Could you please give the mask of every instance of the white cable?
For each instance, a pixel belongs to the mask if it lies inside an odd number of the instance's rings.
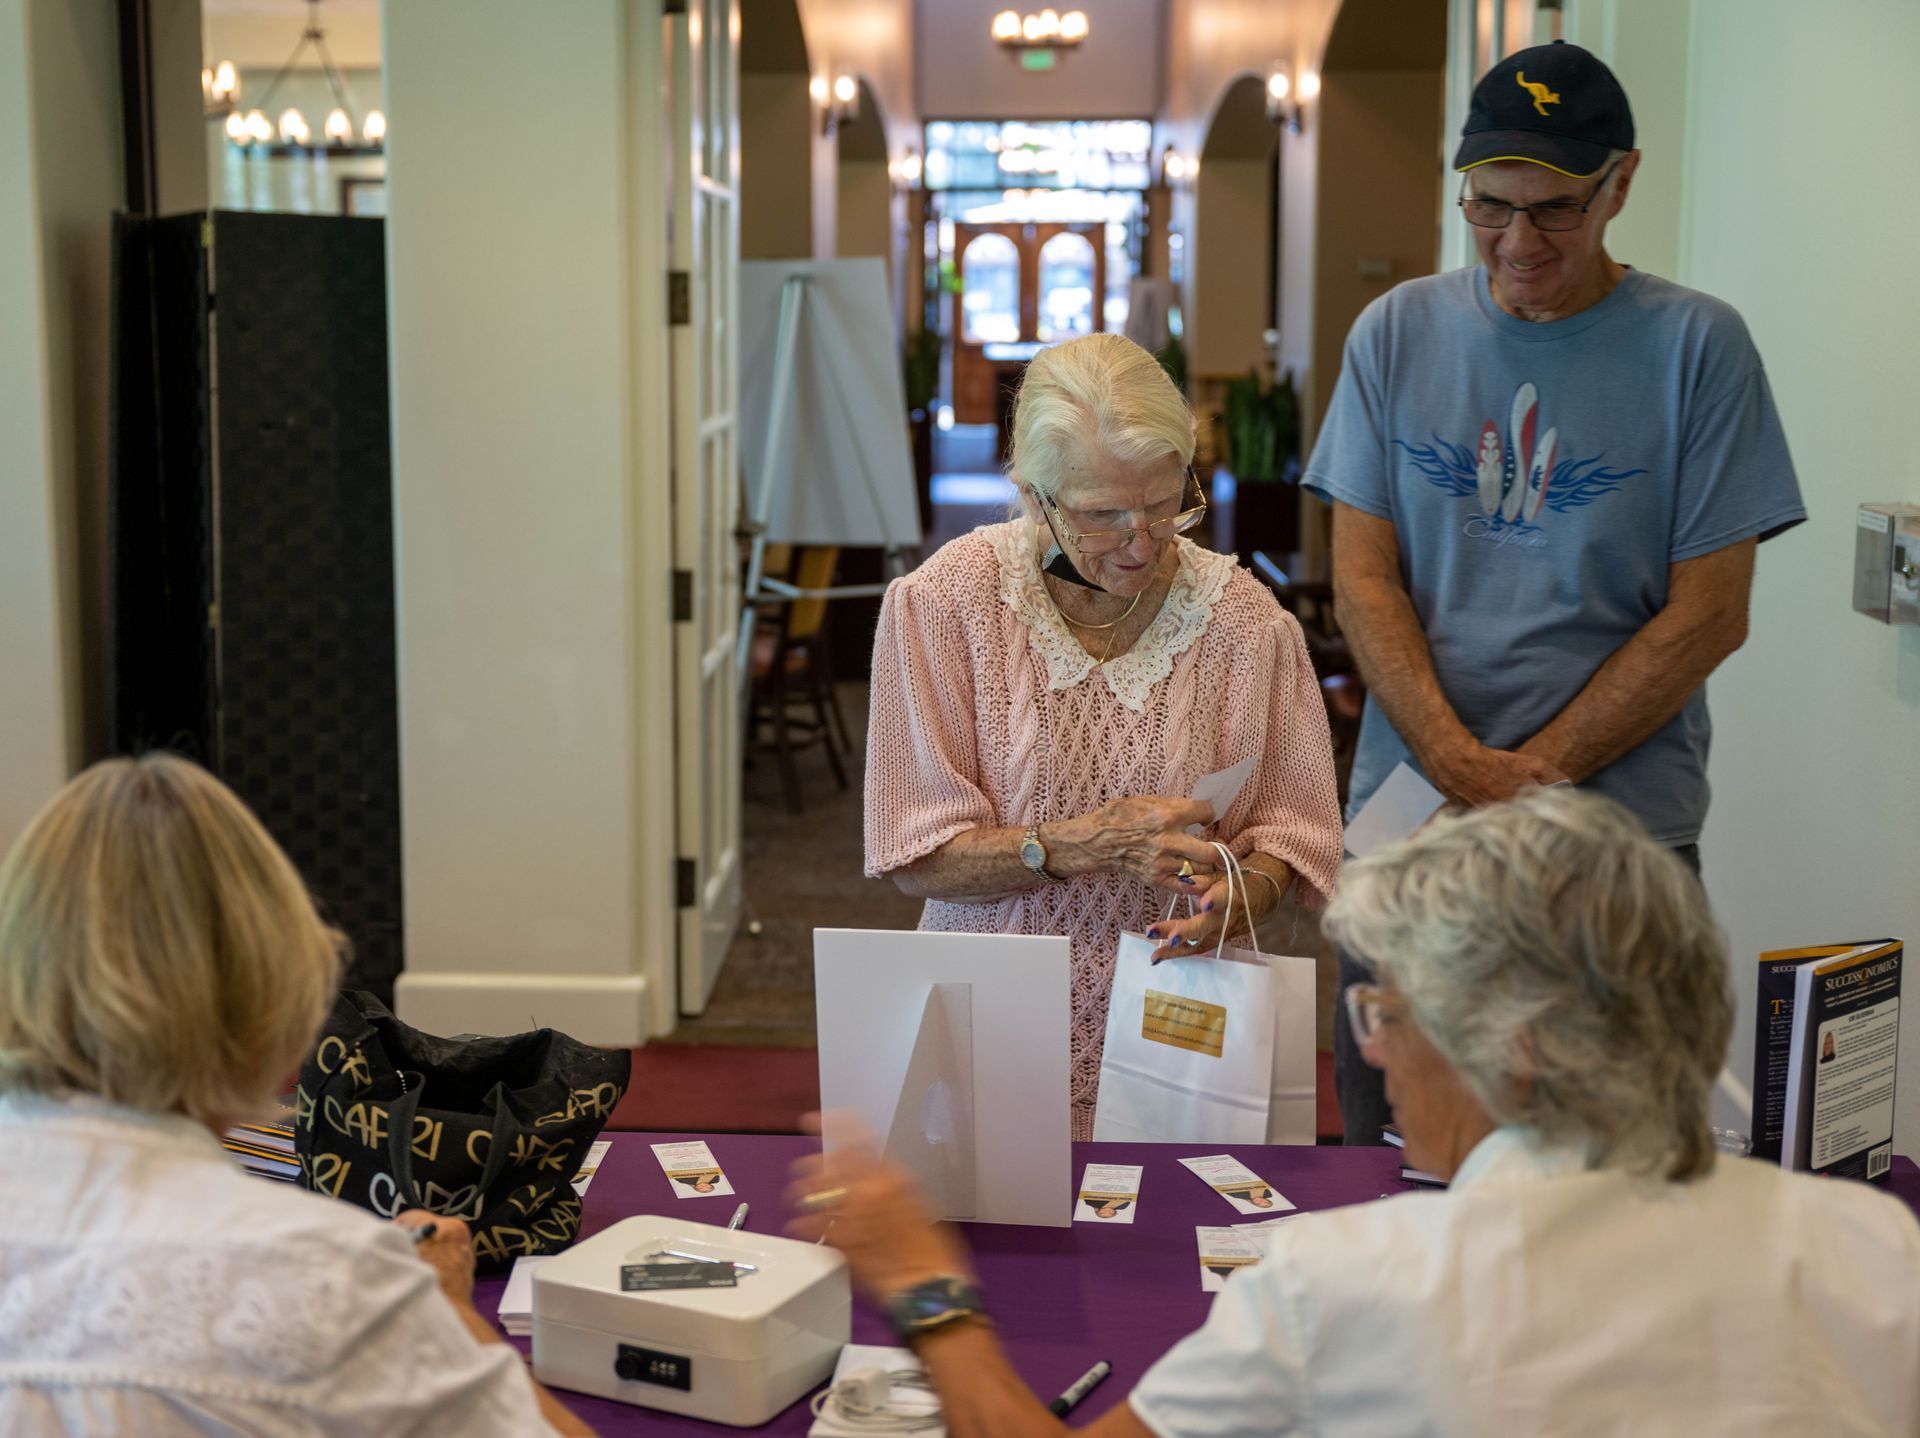
[[[945,1425],[933,1385],[923,1370],[891,1371],[874,1366],[855,1371],[815,1396],[811,1404],[813,1416],[859,1434],[906,1435],[937,1430]],[[890,1400],[895,1389],[926,1395],[933,1407],[900,1407]]]

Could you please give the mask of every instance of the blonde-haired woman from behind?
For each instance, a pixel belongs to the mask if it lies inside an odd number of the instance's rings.
[[[229,1122],[263,1111],[310,1046],[339,980],[341,940],[320,921],[296,870],[246,807],[214,777],[177,756],[99,762],[68,784],[29,825],[0,866],[0,1431],[9,1434],[510,1434],[591,1433],[528,1378],[517,1355],[472,1308],[472,1249],[463,1223],[415,1212],[387,1224],[349,1205],[245,1174],[215,1137]],[[435,1232],[416,1246],[402,1229],[430,1222]]]

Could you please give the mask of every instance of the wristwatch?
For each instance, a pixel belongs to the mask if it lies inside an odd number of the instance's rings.
[[[1058,876],[1051,874],[1046,867],[1048,856],[1046,848],[1038,836],[1039,823],[1035,822],[1027,828],[1020,846],[1020,856],[1024,864],[1037,875],[1054,882],[1059,882]]]
[[[952,1275],[942,1275],[893,1294],[885,1300],[889,1317],[902,1339],[908,1341],[968,1318],[986,1318],[986,1312],[979,1288],[968,1280]]]

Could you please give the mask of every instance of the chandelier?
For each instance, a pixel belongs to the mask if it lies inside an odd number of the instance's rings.
[[[241,80],[232,62],[225,59],[202,71],[203,98],[208,119],[223,119],[229,142],[282,155],[320,150],[331,155],[382,154],[387,132],[386,118],[380,109],[369,109],[357,122],[349,90],[328,49],[318,15],[320,0],[307,0],[308,20],[296,45],[267,88],[256,107],[243,111],[240,106]],[[318,142],[304,113],[292,106],[270,119],[274,96],[310,46],[313,50],[334,102],[322,125]]]
[[[1059,56],[1076,48],[1086,39],[1091,27],[1084,11],[1074,10],[1061,14],[1050,7],[1036,13],[1022,14],[1011,9],[998,12],[991,21],[990,34],[995,42],[1027,69],[1041,70],[1053,68]]]

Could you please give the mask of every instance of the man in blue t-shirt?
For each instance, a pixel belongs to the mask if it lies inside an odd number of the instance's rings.
[[[1558,42],[1515,53],[1478,83],[1455,162],[1480,265],[1399,285],[1358,317],[1304,485],[1334,505],[1333,570],[1339,617],[1370,692],[1351,781],[1350,818],[1400,762],[1412,764],[1455,803],[1480,805],[1565,779],[1625,803],[1655,836],[1693,863],[1709,797],[1705,772],[1710,730],[1703,682],[1744,639],[1755,545],[1806,518],[1762,364],[1737,313],[1725,303],[1615,262],[1603,246],[1607,225],[1624,205],[1639,158],[1628,99],[1607,67],[1581,48]],[[1335,1024],[1336,1078],[1348,1143],[1376,1143],[1388,1112],[1379,1075],[1365,1065],[1345,1024]],[[1366,975],[1343,955],[1342,990]]]

